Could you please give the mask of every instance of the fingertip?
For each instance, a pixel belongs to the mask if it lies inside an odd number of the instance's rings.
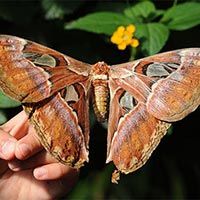
[[[30,156],[31,156],[32,153],[31,146],[25,143],[18,143],[16,146],[15,155],[18,159],[23,160],[24,160]]]
[[[8,121],[0,127],[3,131],[9,133],[9,135],[13,136],[18,139],[23,136],[26,132],[28,128],[28,117],[24,111],[21,111],[21,112]]]
[[[39,180],[54,180],[65,177],[71,178],[77,176],[78,176],[79,172],[77,169],[72,168],[68,166],[66,166],[60,163],[50,163],[52,164],[48,164],[41,167],[35,168],[33,172],[34,177]]]
[[[51,199],[63,198],[67,193],[71,190],[78,180],[79,170],[75,169],[72,168],[64,165],[62,166],[64,170],[64,174],[60,173],[61,174],[63,174],[61,176],[57,176],[58,174],[56,176],[56,172],[59,171],[60,163],[53,163],[55,164],[50,164],[45,166],[45,169],[42,167],[40,167],[40,170],[44,170],[43,173],[39,174],[42,175],[39,179],[36,174],[36,168],[34,171],[35,178],[39,180],[46,181],[46,182],[48,186],[48,190],[50,193]],[[48,174],[48,178],[43,178],[47,175],[43,175],[47,173]],[[45,172],[45,170],[46,170],[48,171]],[[37,170],[39,169],[38,167]],[[53,174],[52,172],[53,169]]]
[[[36,179],[41,180],[45,180],[49,179],[48,172],[47,168],[44,166],[45,167],[41,167],[34,169],[33,174]]]
[[[28,134],[24,136],[24,137],[19,140],[18,141],[16,146],[15,155],[18,159],[23,160],[24,160],[32,156],[37,153],[43,149],[43,147],[35,135],[35,131],[34,133],[32,128],[32,131],[28,132]]]
[[[10,138],[9,139],[3,140],[0,142],[0,158],[6,160],[12,160],[15,156],[15,149],[16,141],[14,139]]]
[[[16,159],[15,160],[8,162],[8,165],[9,169],[15,172],[22,170],[21,169],[20,161]]]

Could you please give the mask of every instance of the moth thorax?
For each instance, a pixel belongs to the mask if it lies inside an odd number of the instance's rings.
[[[104,122],[107,118],[108,108],[108,102],[109,98],[108,85],[106,80],[94,80],[93,82],[94,92],[93,105],[94,111],[98,121],[100,122]]]

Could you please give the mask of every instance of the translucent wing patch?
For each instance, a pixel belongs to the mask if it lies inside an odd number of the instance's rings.
[[[86,64],[80,62],[66,56],[60,53],[38,44],[17,37],[1,35],[0,38],[0,86],[3,91],[11,97],[22,102],[37,102],[49,97],[57,91],[65,87],[66,86],[77,82],[86,80],[88,74],[90,70],[90,66]],[[84,65],[82,69],[82,75],[79,66],[76,69],[72,70],[75,66],[72,67],[71,64],[75,65]]]

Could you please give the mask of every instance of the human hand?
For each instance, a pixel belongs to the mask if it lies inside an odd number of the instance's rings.
[[[73,186],[76,182],[78,178],[78,171],[69,167],[59,163],[46,152],[42,146],[37,138],[34,128],[29,124],[28,119],[24,111],[22,111],[17,115],[9,121],[0,127],[0,199],[25,200],[29,199],[34,200],[43,200],[54,199],[65,196]]]

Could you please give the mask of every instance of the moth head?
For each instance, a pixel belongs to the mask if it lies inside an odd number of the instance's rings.
[[[92,66],[92,68],[91,72],[93,76],[98,75],[106,75],[107,76],[110,69],[110,65],[109,67],[105,62],[98,62]]]

